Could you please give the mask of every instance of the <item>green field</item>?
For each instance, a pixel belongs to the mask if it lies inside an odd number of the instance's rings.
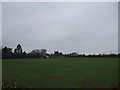
[[[116,58],[52,58],[48,58],[46,59],[6,59],[2,60],[3,80],[3,82],[12,83],[16,83],[16,87],[21,88],[112,88],[117,87],[118,81],[118,59]]]

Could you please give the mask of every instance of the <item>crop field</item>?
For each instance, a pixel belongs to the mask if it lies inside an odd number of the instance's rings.
[[[8,83],[10,84],[15,83],[17,88],[113,88],[117,87],[118,81],[118,59],[116,58],[47,58],[43,59],[6,59],[2,60],[2,72],[3,74],[2,78],[3,83]]]

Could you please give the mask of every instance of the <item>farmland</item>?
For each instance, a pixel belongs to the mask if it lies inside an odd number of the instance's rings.
[[[3,77],[2,75],[3,82],[11,83],[15,83],[17,88],[112,88],[117,87],[118,79],[118,59],[116,58],[47,58],[41,59],[37,58],[39,59],[3,59],[2,62],[2,71]]]

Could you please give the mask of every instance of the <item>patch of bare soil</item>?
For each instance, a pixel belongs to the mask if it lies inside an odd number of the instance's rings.
[[[64,76],[58,76],[58,79],[63,81],[65,78]]]
[[[46,75],[45,75],[42,77],[46,80],[50,80],[54,78],[54,76]]]

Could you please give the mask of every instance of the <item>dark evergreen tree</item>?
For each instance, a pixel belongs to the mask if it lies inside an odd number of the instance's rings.
[[[2,58],[12,58],[13,57],[12,48],[7,48],[7,46],[5,46],[2,50]]]

